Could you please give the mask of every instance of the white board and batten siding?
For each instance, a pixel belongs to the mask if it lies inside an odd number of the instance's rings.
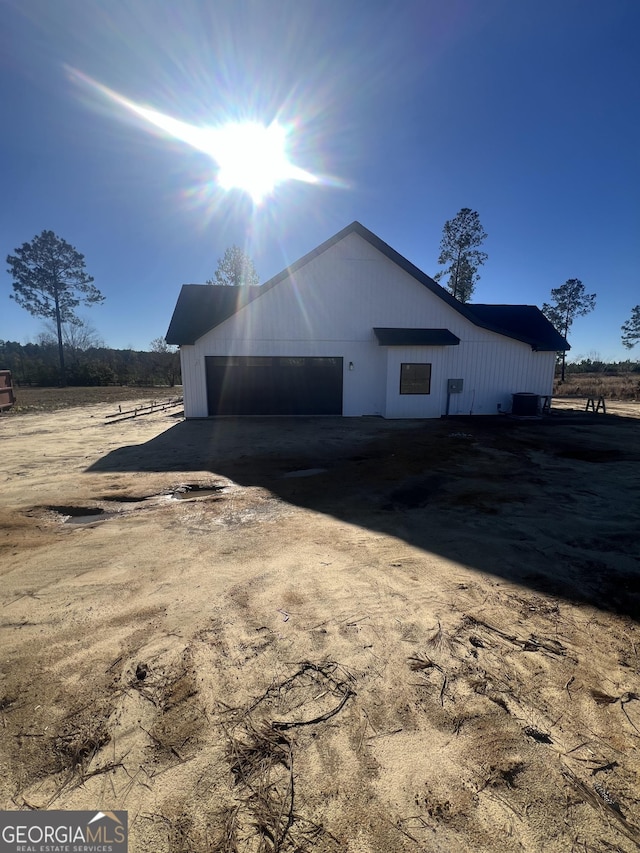
[[[499,402],[505,411],[511,407],[511,393],[527,391],[542,395],[551,394],[555,353],[533,353],[529,345],[477,327],[354,232],[315,257],[191,345],[180,347],[186,417],[206,417],[208,413],[205,356],[276,356],[341,357],[343,361],[343,416],[380,415],[390,418],[438,417],[446,412],[448,378],[463,378],[463,394],[450,396],[450,414],[495,414]],[[460,346],[430,347],[380,347],[373,332],[373,327],[418,328],[447,328],[461,340]],[[430,395],[400,395],[400,365],[404,362],[432,363]]]
[[[204,357],[200,354],[196,345],[181,345],[180,350],[181,373],[183,385],[184,412],[186,418],[203,418],[208,416],[208,407],[205,365]]]
[[[447,413],[447,388],[449,379],[463,379],[463,393],[449,395],[449,415],[497,414],[499,405],[502,412],[510,412],[513,393],[528,392],[543,396],[552,394],[555,353],[533,353],[527,344],[511,340],[507,352],[502,341],[462,341],[458,347],[388,347],[386,408],[383,415],[388,418],[439,417]],[[400,395],[399,388],[401,364],[406,362],[431,363],[431,393],[427,395]]]

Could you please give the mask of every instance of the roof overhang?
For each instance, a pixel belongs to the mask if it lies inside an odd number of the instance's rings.
[[[167,343],[175,345],[192,345],[203,335],[236,313],[260,295],[263,288],[259,286],[187,285],[183,285],[165,338]]]
[[[459,338],[447,329],[441,328],[430,329],[418,328],[400,328],[374,327],[373,331],[380,346],[457,346],[460,342]]]

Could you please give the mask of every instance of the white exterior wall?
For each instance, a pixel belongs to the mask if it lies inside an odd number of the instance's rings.
[[[198,353],[195,346],[187,345],[180,346],[181,371],[183,388],[184,410],[186,418],[193,418],[208,417],[208,406],[206,385],[205,364],[204,360]]]
[[[388,418],[436,417],[447,412],[447,383],[449,379],[463,379],[463,391],[459,394],[451,394],[449,402],[449,415],[497,414],[499,403],[503,412],[511,411],[513,393],[528,392],[544,395],[552,394],[555,353],[536,353],[531,351],[529,345],[495,335],[496,342],[462,342],[456,347],[389,347],[387,356],[386,405],[383,415]],[[400,367],[403,362],[431,363],[431,393],[427,395],[400,395]]]
[[[207,417],[205,357],[213,355],[298,356],[343,357],[343,412],[344,416],[379,415],[392,418],[415,417],[437,417],[446,412],[446,379],[464,378],[464,394],[451,396],[450,414],[496,413],[498,401],[506,411],[511,407],[511,392],[523,391],[550,395],[552,387],[555,353],[533,353],[528,345],[478,328],[356,234],[350,234],[199,339],[195,345],[180,348],[186,417]],[[372,327],[447,328],[462,340],[458,347],[379,347]],[[431,395],[399,395],[400,363],[407,361],[432,363]]]

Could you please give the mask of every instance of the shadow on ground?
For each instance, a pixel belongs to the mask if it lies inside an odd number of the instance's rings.
[[[516,421],[505,418],[453,418],[434,421],[385,421],[381,419],[225,419],[181,422],[145,444],[121,447],[87,469],[94,472],[180,472],[181,476],[205,472],[230,479],[241,485],[262,487],[290,504],[333,516],[343,521],[405,540],[410,544],[488,574],[523,584],[536,591],[640,619],[640,539],[637,535],[637,509],[640,504],[640,424],[636,419],[560,412],[542,420]]]

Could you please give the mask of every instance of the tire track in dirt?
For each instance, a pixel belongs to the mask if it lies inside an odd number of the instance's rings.
[[[473,423],[474,440],[450,438],[447,424],[382,452],[360,447],[357,460],[344,451],[316,484],[290,481],[281,487],[279,459],[262,459],[265,476],[231,490],[222,499],[163,503],[81,530],[26,527],[34,543],[15,556],[3,629],[7,650],[0,694],[0,736],[3,801],[13,808],[35,805],[128,808],[134,849],[199,853],[218,850],[303,849],[326,851],[505,850],[636,849],[639,776],[638,625],[613,595],[619,577],[631,579],[632,539],[615,546],[616,531],[630,525],[638,478],[630,442],[625,462],[554,456],[552,431],[493,432]],[[71,482],[37,472],[24,494],[12,491],[12,510],[157,494],[182,482],[216,482],[231,471],[82,473],[81,452],[68,451]],[[544,500],[565,476],[578,478],[580,487],[551,513]],[[311,462],[286,450],[286,465],[307,469]],[[149,465],[149,449],[133,447],[141,465]],[[312,462],[324,461],[321,439]],[[503,490],[512,481],[519,485],[515,496]],[[591,431],[574,442],[593,443]],[[250,479],[252,459],[241,470]]]

